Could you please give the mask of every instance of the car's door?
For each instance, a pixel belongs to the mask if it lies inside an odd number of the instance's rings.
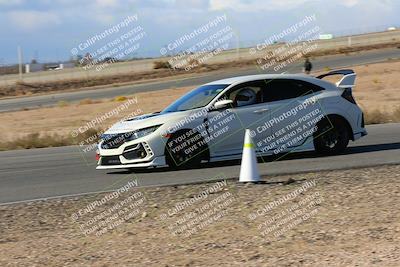
[[[321,115],[323,113],[319,104],[316,100],[314,96],[324,89],[316,85],[302,80],[290,79],[275,79],[269,81],[264,89],[263,96],[263,101],[267,103],[270,110],[271,120],[273,122],[272,131],[273,133],[270,144],[270,150],[274,154],[290,151],[306,143],[312,141],[313,128]]]
[[[221,110],[213,110],[208,113],[209,131],[212,138],[209,143],[210,153],[212,157],[219,157],[224,156],[237,155],[242,153],[245,129],[249,129],[255,131],[258,126],[269,119],[269,109],[263,101],[262,92],[264,91],[265,83],[264,79],[259,81],[255,81],[243,83],[232,88],[223,96],[219,99],[229,99],[233,101],[233,105],[229,108]],[[254,144],[261,136],[256,134],[253,138]],[[272,133],[270,128],[262,134],[265,135]]]

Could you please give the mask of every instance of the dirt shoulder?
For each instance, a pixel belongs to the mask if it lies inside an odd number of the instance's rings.
[[[267,184],[241,185],[232,180],[203,184],[153,188],[135,188],[136,184],[140,185],[140,177],[128,176],[126,190],[112,199],[109,193],[73,198],[0,206],[0,266],[214,266],[397,266],[400,261],[400,215],[396,208],[400,200],[400,165],[372,168],[269,177],[265,177]],[[288,184],[289,179],[297,180]]]

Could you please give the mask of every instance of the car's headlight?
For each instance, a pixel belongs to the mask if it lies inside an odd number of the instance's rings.
[[[125,140],[127,141],[131,141],[148,135],[152,133],[158,129],[161,125],[155,125],[157,126],[153,126],[137,130],[129,133]]]

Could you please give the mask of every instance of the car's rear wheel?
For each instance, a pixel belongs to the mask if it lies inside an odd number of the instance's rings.
[[[165,148],[166,162],[168,166],[174,169],[178,169],[193,168],[197,167],[201,164],[202,160],[208,160],[209,156],[208,147],[202,136],[198,133],[192,134],[194,135],[186,134],[191,131],[179,131],[181,132],[174,133],[168,140]]]
[[[337,154],[343,152],[347,148],[350,138],[348,126],[344,120],[336,117],[332,117],[330,118],[326,118],[319,122],[317,126],[317,129],[314,135],[314,143],[315,149],[319,154],[328,155],[332,155]]]

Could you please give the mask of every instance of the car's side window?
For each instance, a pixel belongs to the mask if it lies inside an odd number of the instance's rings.
[[[275,79],[273,80],[266,81],[266,85],[262,94],[263,96],[263,102],[270,102],[283,100],[295,98],[314,93],[324,89],[320,87],[311,83],[299,80],[283,79]]]
[[[225,99],[229,99],[233,101],[233,107],[240,107],[252,105],[262,103],[262,94],[265,89],[265,81],[254,81],[252,82],[247,82],[236,86],[227,92],[223,97]]]

